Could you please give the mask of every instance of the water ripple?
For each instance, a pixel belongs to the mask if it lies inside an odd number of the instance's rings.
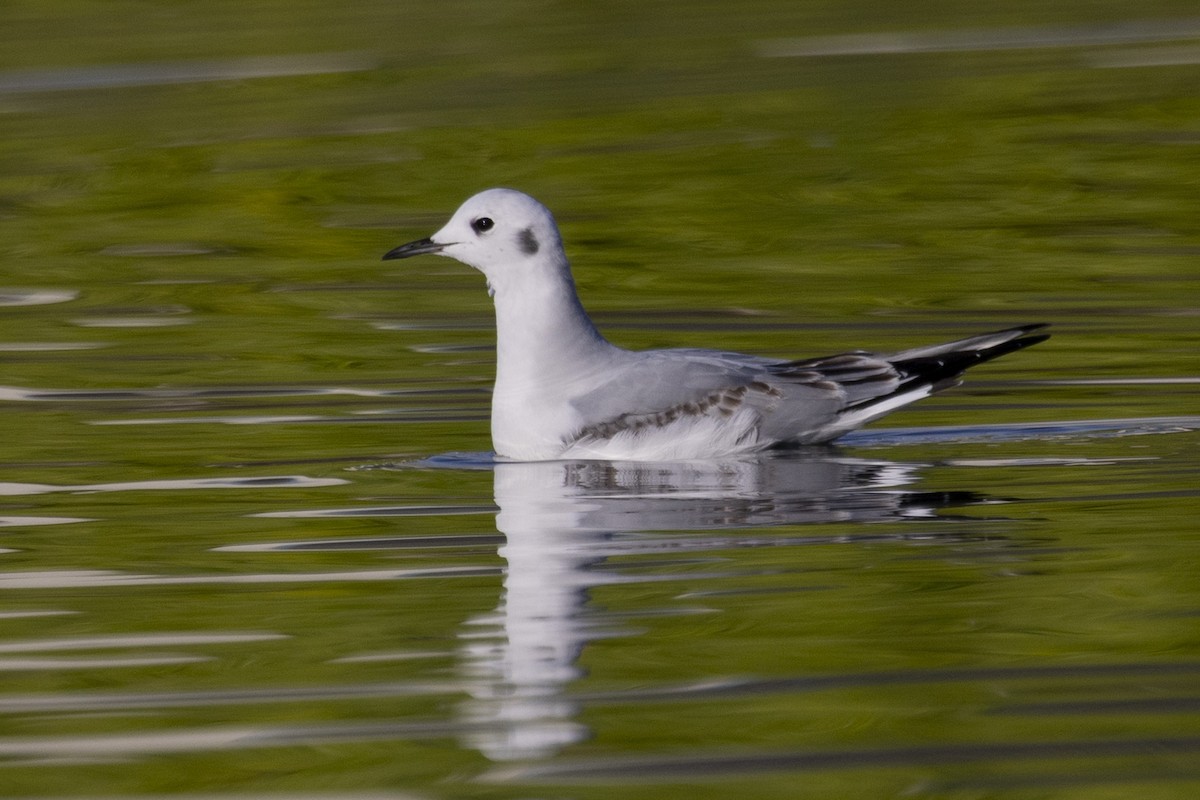
[[[767,40],[759,43],[759,55],[772,58],[791,57],[808,58],[865,55],[993,51],[1057,48],[1071,48],[1187,40],[1200,36],[1200,18],[1156,20],[1128,20],[1110,24],[1043,27],[987,28],[934,31],[901,31]]]
[[[0,496],[34,495],[60,492],[81,493],[94,493],[135,491],[239,489],[294,488],[319,488],[347,484],[347,480],[335,478],[311,478],[306,476],[292,475],[239,478],[205,478],[141,481],[72,485],[56,485],[8,482],[0,482]],[[23,524],[54,524],[27,522]],[[14,519],[40,519],[32,518],[13,518]],[[55,518],[39,518],[50,520]]]
[[[270,518],[324,518],[393,517],[492,514],[499,510],[493,505],[421,505],[419,506],[395,506],[325,509],[308,509],[289,511],[265,512],[251,515],[255,517]]]
[[[3,515],[0,518],[0,528],[7,527],[20,527],[68,524],[95,521],[90,518],[42,516],[25,516]],[[1,489],[0,494],[4,494]]]
[[[482,776],[482,780],[496,782],[570,782],[618,779],[624,781],[662,781],[783,771],[792,772],[850,769],[928,766],[971,763],[992,763],[1015,760],[1030,761],[1070,758],[1124,757],[1200,753],[1200,736],[1058,741],[963,743],[833,750],[817,750],[729,754],[719,752],[586,760],[523,767],[494,769]]]
[[[66,637],[66,638],[0,642],[0,654],[102,649],[239,643],[269,641],[290,638],[283,634],[254,632],[210,633],[175,633],[120,634],[101,636]]]
[[[1077,421],[1046,422],[913,428],[870,428],[851,432],[838,441],[841,445],[871,447],[923,443],[962,443],[996,441],[1039,440],[1100,437],[1107,438],[1143,435],[1180,433],[1200,430],[1200,416],[1174,416],[1168,417],[1124,418]]]
[[[0,73],[0,94],[92,90],[275,77],[327,74],[367,70],[373,66],[361,53],[315,53],[308,54],[247,57],[230,59],[139,63],[51,69],[13,70]]]
[[[107,588],[138,586],[194,585],[281,584],[393,581],[410,579],[491,576],[499,573],[498,568],[445,566],[432,568],[348,571],[316,573],[287,573],[199,575],[148,575],[106,570],[17,571],[0,573],[0,590]]]
[[[214,660],[210,657],[191,655],[177,655],[166,654],[142,656],[108,656],[65,658],[28,657],[18,658],[0,658],[0,672],[34,672],[81,669],[87,670],[98,669],[133,668],[180,665],[199,663]]]
[[[0,306],[27,306],[53,304],[73,301],[79,297],[80,292],[73,290],[19,289],[0,289]]]

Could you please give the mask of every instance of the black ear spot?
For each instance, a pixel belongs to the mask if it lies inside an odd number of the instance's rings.
[[[518,235],[518,241],[521,251],[528,255],[532,255],[538,252],[539,248],[539,244],[531,228],[524,228]]]

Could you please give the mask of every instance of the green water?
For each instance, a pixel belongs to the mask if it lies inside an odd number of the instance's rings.
[[[4,796],[629,797],[1192,798],[1200,786],[1200,581],[1197,577],[1197,258],[1200,254],[1200,28],[1193,3],[990,4],[744,3],[256,3],[8,3],[0,14],[0,793]],[[981,368],[965,386],[890,418],[830,451],[688,467],[578,464],[490,466],[487,416],[493,365],[490,303],[479,275],[445,259],[379,262],[390,247],[432,233],[466,195],[495,184],[528,190],[557,212],[585,304],[612,339],[623,346],[714,346],[795,358],[860,347],[889,350],[1021,322],[1053,322],[1052,340]],[[880,53],[877,39],[821,38],[908,31]]]

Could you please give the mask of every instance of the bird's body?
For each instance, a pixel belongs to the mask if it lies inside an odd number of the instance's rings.
[[[533,198],[511,189],[490,189],[467,200],[444,227],[431,237],[393,249],[384,258],[400,258],[427,253],[450,256],[484,272],[496,305],[497,370],[492,407],[492,443],[498,456],[521,461],[561,459],[684,460],[712,458],[780,446],[824,443],[957,381],[966,368],[1045,340],[1039,325],[1028,325],[887,355],[857,351],[827,357],[789,361],[705,349],[627,350],[611,344],[595,328],[578,299],[558,230],[551,213]]]

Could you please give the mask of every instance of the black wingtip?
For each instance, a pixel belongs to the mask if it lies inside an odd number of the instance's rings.
[[[991,334],[983,334],[992,337],[1009,335],[1011,341],[1004,344],[1014,341],[1022,341],[1026,339],[1035,340],[1024,346],[1029,346],[1050,338],[1051,334],[1045,333],[1029,336],[1035,332],[1043,330],[1051,326],[1051,323],[1042,322],[1016,326],[996,331]],[[996,345],[1000,348],[1005,345]]]
[[[1014,331],[1019,331],[1022,337],[1035,331],[1042,330],[1050,327],[1052,323],[1040,322],[1018,326],[1012,329]],[[1041,334],[1037,341],[1043,341],[1050,337],[1051,333]]]
[[[1051,338],[1051,334],[1045,333],[1030,335],[1024,335],[1024,333],[1040,330],[1048,326],[1048,323],[1040,323],[1035,325],[1023,326],[1019,329],[1023,335],[1004,343],[978,351],[974,354],[978,359],[973,363],[983,363],[1013,352],[1033,346]]]
[[[929,383],[935,392],[959,383],[964,372],[973,367],[1043,342],[1050,338],[1050,333],[1034,333],[1049,326],[1049,323],[1035,323],[997,331],[994,335],[1013,334],[1011,338],[989,347],[964,349],[960,351],[893,361],[893,365],[904,375],[899,391],[903,391],[915,384]]]

